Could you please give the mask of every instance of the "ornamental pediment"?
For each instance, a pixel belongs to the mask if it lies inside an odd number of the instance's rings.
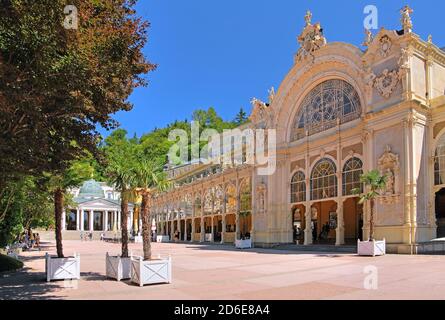
[[[111,208],[120,209],[120,204],[116,202],[108,200],[109,199],[93,199],[89,200],[81,199],[74,199],[80,208],[81,207],[85,208],[86,207],[96,209],[107,209]],[[132,205],[128,205],[131,206],[132,208]]]
[[[371,31],[365,31],[365,39],[363,45],[367,47],[367,49],[362,59],[369,65],[377,64],[380,61],[385,60],[400,53],[400,45],[401,37],[397,31],[391,30],[387,30],[383,28],[375,35],[372,35]]]

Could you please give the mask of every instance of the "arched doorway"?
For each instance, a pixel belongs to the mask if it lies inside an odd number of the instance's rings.
[[[305,220],[305,206],[301,204],[292,207],[292,219],[293,235],[293,239],[294,243],[299,244],[303,244],[304,242],[304,230],[306,225]]]
[[[437,238],[445,237],[445,172],[445,134],[443,134],[437,142],[435,153],[434,170],[434,183],[438,191],[435,195],[436,224],[437,224]]]
[[[337,178],[336,171],[337,173],[335,162],[328,158],[323,158],[317,162],[312,170],[310,182],[310,191],[312,201],[317,201],[312,204],[311,211],[312,223],[311,221],[313,241],[315,243],[334,244],[336,236],[335,232],[337,217],[337,204],[333,199],[337,197],[338,191]]]
[[[436,193],[435,198],[436,217],[437,225],[437,237],[440,238],[445,237],[445,188],[442,189]]]

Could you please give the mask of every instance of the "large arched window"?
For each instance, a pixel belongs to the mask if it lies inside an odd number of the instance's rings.
[[[342,80],[336,79],[332,79],[321,83],[314,88],[304,99],[294,120],[291,140],[294,141],[304,138],[306,134],[311,135],[324,131],[337,125],[337,118],[341,124],[351,121],[360,117],[361,111],[360,99],[355,89],[348,83]]]
[[[342,187],[343,195],[346,196],[353,195],[353,190],[356,189],[360,190],[360,192],[363,192],[363,185],[360,181],[360,178],[363,173],[363,164],[361,160],[355,157],[348,160],[345,164],[343,169],[342,180]]]
[[[445,134],[443,135],[442,135],[438,142],[435,153],[434,172],[435,181],[435,185],[444,185],[445,183]]]
[[[235,185],[231,184],[229,184],[226,189],[225,203],[225,207],[226,213],[235,213],[237,208],[237,204],[236,189]]]
[[[246,179],[244,180],[243,180],[240,186],[240,212],[246,213],[251,212],[252,208],[252,195],[250,179]]]
[[[305,176],[303,172],[299,171],[293,175],[291,182],[291,203],[295,203],[302,202],[306,201],[306,191]]]
[[[193,209],[192,198],[190,194],[187,194],[184,198],[185,215],[187,216],[191,216],[193,211]]]
[[[213,212],[214,197],[212,188],[211,190],[210,188],[206,193],[204,197],[204,202],[203,211],[204,215],[211,215]]]
[[[213,212],[214,214],[218,214],[222,213],[223,207],[224,194],[223,190],[221,186],[217,186],[214,190],[214,208]]]
[[[336,167],[333,161],[329,159],[325,158],[318,161],[314,167],[312,171],[311,178],[311,200],[318,200],[336,197],[337,195],[337,184]]]
[[[195,200],[194,211],[194,215],[196,216],[200,216],[202,211],[202,208],[201,199],[200,195],[196,195]]]

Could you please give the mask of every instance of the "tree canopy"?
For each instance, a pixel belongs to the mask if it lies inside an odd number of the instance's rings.
[[[98,125],[108,129],[116,128],[117,122],[110,116],[120,110],[130,111],[133,107],[127,99],[135,87],[147,84],[142,75],[156,68],[142,55],[142,49],[147,40],[147,23],[135,15],[133,0],[104,0],[90,1],[74,0],[69,3],[77,7],[78,15],[78,29],[65,29],[63,23],[66,17],[64,11],[67,2],[63,0],[9,0],[2,2],[0,9],[0,120],[0,182],[18,173],[37,175],[45,171],[63,170],[69,166],[69,161],[78,158],[86,149],[95,155],[99,136],[96,129]]]

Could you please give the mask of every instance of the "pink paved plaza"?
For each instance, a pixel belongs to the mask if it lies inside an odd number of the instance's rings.
[[[77,282],[63,281],[45,282],[44,259],[45,252],[55,253],[54,243],[46,244],[42,251],[24,252],[21,257],[25,262],[25,269],[19,272],[0,275],[0,299],[178,299],[321,299],[445,299],[445,256],[417,256],[389,255],[374,258],[360,257],[353,254],[331,253],[318,253],[262,249],[237,250],[229,246],[163,243],[153,243],[153,255],[171,256],[173,263],[173,283],[139,287],[127,281],[118,282],[105,277],[105,253],[119,254],[121,245],[96,241],[89,242],[71,241],[64,241],[64,251],[66,255],[71,255],[75,252],[81,255],[81,280]],[[377,270],[377,289],[365,289],[365,279],[369,274],[365,273],[366,269]],[[142,253],[142,244],[130,244],[130,248],[135,256]]]

